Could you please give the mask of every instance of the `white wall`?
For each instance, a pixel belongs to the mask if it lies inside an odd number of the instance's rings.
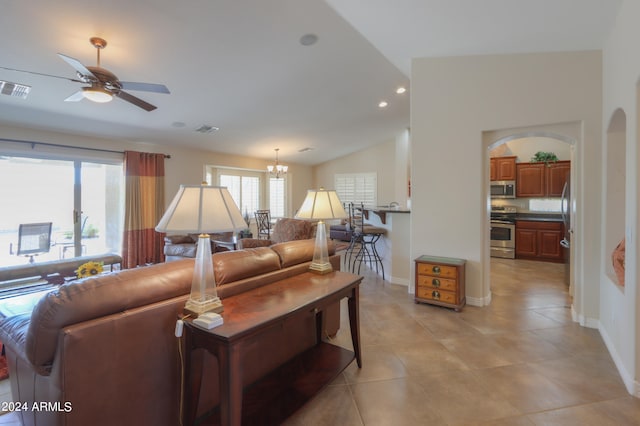
[[[386,205],[394,201],[399,203],[401,207],[406,207],[408,203],[409,151],[410,145],[409,132],[405,131],[395,139],[314,167],[314,181],[316,185],[330,188],[334,188],[334,175],[340,173],[360,173],[377,172],[378,204]],[[409,247],[411,214],[403,213],[389,213],[386,218],[387,224],[382,224],[378,216],[370,213],[369,222],[387,229],[387,235],[377,243],[384,265],[386,279],[395,283],[409,286],[412,281],[410,275]]]
[[[313,168],[314,180],[315,185],[324,187],[330,189],[334,189],[334,175],[341,173],[364,173],[377,172],[377,197],[379,205],[388,204],[393,201],[398,201],[396,195],[396,140],[390,140],[367,149],[318,165]],[[403,168],[406,172],[406,161]]]
[[[626,0],[622,3],[614,29],[605,47],[603,57],[603,123],[609,123],[617,109],[622,109],[626,115],[626,201],[625,212],[626,266],[625,287],[623,291],[607,278],[606,274],[602,270],[600,293],[601,305],[600,330],[628,389],[636,396],[640,396],[640,338],[638,334],[640,330],[640,316],[638,312],[640,301],[637,266],[639,258],[637,239],[638,221],[639,186],[637,169],[639,164],[638,139],[639,112],[638,105],[639,98],[638,81],[640,74],[640,55],[638,51],[637,41],[640,37],[640,3],[632,0]],[[606,151],[603,146],[601,167],[606,167]],[[608,187],[605,180],[602,187]]]
[[[489,254],[487,204],[488,150],[482,139],[483,132],[565,123],[580,123],[581,133],[576,149],[576,197],[578,216],[576,220],[576,240],[581,241],[576,261],[578,288],[573,307],[585,324],[598,318],[598,264],[600,237],[600,191],[593,188],[600,188],[601,100],[601,52],[587,52],[481,56],[414,59],[412,66],[411,120],[412,194],[411,258],[429,254],[467,259],[467,297],[470,304],[482,305],[489,301]]]

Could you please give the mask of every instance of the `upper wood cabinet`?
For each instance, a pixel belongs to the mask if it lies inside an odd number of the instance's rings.
[[[546,193],[546,184],[545,171],[546,167],[544,163],[518,163],[516,166],[517,175],[516,184],[516,197],[544,197]]]
[[[504,157],[495,157],[490,159],[490,181],[516,180],[516,156],[506,156]]]
[[[570,161],[559,161],[548,165],[544,163],[518,163],[516,167],[517,182],[516,191],[516,197],[560,197],[565,183],[570,172]]]
[[[551,164],[547,171],[547,197],[561,197],[565,182],[566,182],[570,174],[571,165],[570,161],[560,161]]]

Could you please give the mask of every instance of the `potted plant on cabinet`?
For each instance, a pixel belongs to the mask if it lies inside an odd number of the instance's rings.
[[[558,161],[557,155],[551,152],[545,152],[539,151],[535,153],[534,157],[531,158],[531,162],[543,162],[549,167],[551,162],[555,162],[554,163]]]

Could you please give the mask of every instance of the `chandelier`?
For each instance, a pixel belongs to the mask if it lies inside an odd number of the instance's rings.
[[[288,170],[288,166],[283,165],[279,164],[278,159],[278,154],[279,148],[275,149],[276,154],[276,158],[275,165],[268,165],[267,168],[268,173],[273,176],[277,179],[281,178],[286,174]]]

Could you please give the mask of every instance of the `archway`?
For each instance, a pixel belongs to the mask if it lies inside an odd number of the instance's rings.
[[[516,155],[518,162],[529,162],[532,156],[538,151],[549,152],[557,151],[559,160],[571,160],[571,175],[575,177],[570,180],[570,200],[565,206],[568,222],[566,233],[569,240],[572,236],[571,230],[576,222],[576,198],[578,182],[575,178],[576,172],[576,143],[580,134],[578,122],[566,124],[543,126],[538,128],[516,129],[507,129],[499,131],[484,132],[483,139],[486,149],[486,164],[487,176],[486,180],[487,190],[487,222],[489,221],[491,210],[489,167],[488,163],[492,152],[503,155]],[[490,226],[485,237],[485,274],[483,283],[485,298],[485,305],[490,303],[491,296],[491,260],[490,256],[491,236]],[[569,286],[569,292],[573,297],[575,278],[574,278],[576,250],[571,249],[566,257],[566,282]],[[519,211],[529,211],[530,198],[503,200],[501,204],[515,205]],[[550,203],[555,208],[562,205],[561,199],[555,200]],[[547,200],[535,200],[536,203]],[[579,249],[577,244],[571,245]]]

